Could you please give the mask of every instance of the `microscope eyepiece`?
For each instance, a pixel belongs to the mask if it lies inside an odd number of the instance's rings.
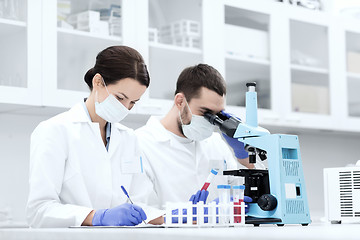
[[[250,92],[256,92],[255,88],[256,90],[256,82],[249,82],[251,83],[246,83],[246,85],[249,93]]]
[[[256,87],[256,82],[248,82],[250,83],[246,83],[246,87],[250,87],[251,86]]]
[[[210,122],[210,123],[214,125],[221,126],[223,122],[223,120],[221,120],[218,116],[213,114],[209,112],[207,112],[204,114],[204,118]]]

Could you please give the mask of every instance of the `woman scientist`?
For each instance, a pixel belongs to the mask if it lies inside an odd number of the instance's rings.
[[[134,132],[119,123],[140,98],[149,85],[150,80],[148,72],[142,56],[134,49],[124,46],[112,46],[102,51],[97,55],[95,66],[86,73],[84,78],[91,91],[89,97],[84,101],[79,103],[67,111],[39,124],[31,136],[29,191],[29,197],[27,205],[27,219],[30,226],[35,227],[62,227],[86,225],[137,225],[147,218],[143,210],[138,206],[126,203],[126,197],[121,190],[122,185],[129,189],[132,179],[132,174],[140,172],[142,168],[140,154]]]

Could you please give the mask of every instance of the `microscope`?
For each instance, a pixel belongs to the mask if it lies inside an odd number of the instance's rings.
[[[308,204],[300,152],[298,136],[294,135],[276,134],[272,134],[267,130],[258,126],[257,113],[257,103],[256,82],[246,84],[248,89],[246,93],[246,123],[242,122],[239,118],[221,112],[215,115],[207,112],[204,117],[212,124],[218,126],[223,133],[230,137],[235,138],[244,143],[245,149],[249,154],[249,163],[256,163],[257,156],[263,161],[268,159],[268,169],[264,170],[256,169],[244,169],[224,171],[224,175],[240,176],[245,178],[245,195],[250,197],[254,200],[249,204],[249,210],[245,222],[257,226],[261,224],[276,224],[279,226],[284,226],[284,224],[299,224],[306,226],[311,222]]]

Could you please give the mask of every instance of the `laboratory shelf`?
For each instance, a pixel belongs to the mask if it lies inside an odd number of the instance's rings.
[[[176,51],[180,52],[196,54],[202,54],[202,50],[197,48],[193,48],[177,46],[169,44],[160,43],[156,43],[152,42],[148,44],[151,48],[155,48],[172,51]]]
[[[360,73],[358,73],[348,72],[347,75],[348,78],[351,79],[357,80],[360,81]]]
[[[294,70],[306,72],[312,73],[323,74],[327,74],[330,72],[327,69],[323,68],[308,66],[295,64],[291,64],[291,69]]]
[[[298,65],[291,65],[291,75],[292,83],[297,83],[316,86],[328,86],[329,84],[329,72],[327,69]]]
[[[66,34],[70,36],[78,37],[82,37],[86,39],[87,41],[89,38],[93,38],[95,39],[108,41],[121,42],[122,40],[122,38],[121,37],[108,35],[106,36],[93,33],[84,31],[76,30],[72,29],[58,28],[58,33],[62,34]]]
[[[1,31],[0,32],[0,36],[7,36],[15,34],[21,31],[27,30],[26,29],[27,25],[26,22],[13,20],[6,19],[0,18],[0,27]]]
[[[226,53],[225,58],[226,56],[226,59],[237,61],[248,63],[258,64],[261,65],[268,66],[270,65],[270,61],[266,59],[257,58],[253,58],[244,56],[237,56],[230,53]]]
[[[226,58],[225,62],[226,64],[226,80],[228,83],[233,81],[240,82],[255,80],[268,79],[270,78],[270,64],[259,63],[257,60],[256,62],[250,61],[244,61],[236,58]]]

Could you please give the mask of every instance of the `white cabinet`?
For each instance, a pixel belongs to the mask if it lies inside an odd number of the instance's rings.
[[[332,90],[332,82],[337,80],[333,78],[331,72],[334,64],[331,61],[336,53],[332,50],[334,46],[330,39],[334,37],[332,26],[332,19],[329,15],[325,13],[309,11],[305,9],[291,8],[287,12],[287,19],[289,26],[289,31],[290,79],[289,98],[291,105],[284,119],[289,126],[319,129],[328,129],[332,130],[335,124],[336,111],[332,111],[335,107],[334,98]]]
[[[43,15],[42,30],[43,53],[42,57],[43,61],[43,89],[47,89],[43,93],[43,103],[45,106],[66,107],[70,107],[83,98],[88,96],[89,90],[84,80],[84,76],[87,71],[94,66],[96,55],[105,48],[112,45],[119,45],[123,44],[122,19],[125,9],[121,0],[105,1],[99,1],[95,0],[87,1],[64,1],[50,0],[48,1],[43,1]],[[66,3],[67,5],[60,5]]]
[[[320,114],[330,114],[329,86],[328,53],[329,48],[328,41],[328,27],[325,25],[321,25],[290,19],[290,26],[291,75],[292,95],[292,112],[302,112]]]
[[[360,32],[359,21],[342,19],[322,12],[308,10],[287,4],[263,0],[244,1],[228,0],[217,1],[195,0],[35,0],[28,4],[26,0],[7,0],[4,2],[18,2],[12,7],[20,11],[9,11],[4,15],[0,9],[1,51],[6,58],[1,58],[0,95],[0,110],[29,106],[41,106],[67,108],[88,95],[89,91],[83,79],[87,70],[94,66],[96,54],[107,46],[124,44],[135,48],[144,56],[151,78],[150,87],[131,113],[164,115],[172,105],[177,79],[183,68],[205,62],[215,67],[224,77],[227,84],[227,110],[245,119],[245,82],[256,81],[258,86],[259,124],[293,128],[318,129],[360,132],[360,98],[358,92],[360,88]],[[13,15],[19,15],[16,20]]]
[[[347,19],[343,19],[342,24],[343,28],[341,29],[342,35],[341,34],[342,45],[343,49],[345,49],[341,56],[343,61],[342,69],[343,75],[342,88],[343,86],[342,92],[345,92],[343,102],[344,100],[344,117],[342,120],[342,125],[350,131],[354,129],[358,129],[360,125],[360,81],[360,26],[360,21],[351,21]]]
[[[347,100],[348,106],[348,116],[353,117],[360,117],[360,93],[359,95],[360,87],[360,28],[356,29],[351,30],[351,29],[347,30],[345,35],[346,39],[346,49],[345,56],[346,54],[347,77],[347,88],[348,96]]]
[[[2,73],[0,79],[0,110],[5,111],[27,108],[27,106],[45,106],[52,113],[51,107],[69,108],[89,94],[88,88],[84,81],[84,76],[87,70],[94,66],[97,53],[109,46],[125,44],[141,50],[138,38],[141,34],[136,31],[145,32],[141,28],[135,14],[141,0],[134,1],[128,0],[111,0],[107,1],[93,0],[35,0],[28,4],[27,0],[5,0],[0,2],[0,18],[1,52],[5,57],[1,58],[0,63]],[[9,9],[15,12],[10,14]],[[94,13],[99,15],[93,17]],[[77,16],[81,13],[81,18]]]
[[[175,1],[159,1],[149,1],[149,31],[157,36],[158,42],[162,35],[159,32],[162,26],[183,19],[201,22],[201,49],[187,48],[156,42],[152,35],[149,45],[149,61],[152,83],[145,101],[149,104],[148,110],[141,108],[140,113],[164,114],[171,105],[177,77],[184,67],[203,62],[211,64],[222,73],[227,83],[227,110],[245,118],[245,82],[256,81],[258,85],[259,124],[297,128],[318,129],[360,132],[360,128],[349,125],[349,121],[357,122],[360,117],[360,99],[357,93],[360,88],[359,74],[352,72],[345,73],[345,60],[343,47],[347,46],[347,53],[360,51],[357,38],[360,38],[359,29],[342,37],[344,33],[343,21],[326,13],[308,10],[286,4],[264,1],[236,1],[232,0],[216,1],[182,1],[182,5]],[[350,22],[356,26],[355,20]]]
[[[174,96],[177,78],[180,73],[184,68],[204,61],[204,57],[202,49],[203,41],[202,29],[203,25],[202,8],[202,0],[175,0],[171,1],[165,0],[152,0],[147,2],[148,18],[142,19],[145,23],[149,37],[144,39],[148,48],[148,54],[147,59],[151,81],[147,94],[137,107],[138,113],[145,114],[165,114],[171,107]]]
[[[242,9],[241,6],[225,5],[225,19],[223,20],[224,28],[224,46],[223,50],[225,54],[225,77],[227,84],[227,104],[235,106],[245,106],[245,94],[246,90],[245,83],[254,81],[257,83],[258,101],[258,107],[262,109],[271,109],[271,98],[270,53],[269,49],[270,43],[269,31],[270,15],[266,12],[262,12]]]
[[[41,106],[41,42],[38,37],[41,33],[39,26],[41,23],[41,15],[39,15],[37,10],[41,8],[41,0],[33,0],[30,5],[26,0],[9,0],[0,2],[0,50],[1,54],[0,63],[0,104],[0,111],[11,111],[30,106]]]

